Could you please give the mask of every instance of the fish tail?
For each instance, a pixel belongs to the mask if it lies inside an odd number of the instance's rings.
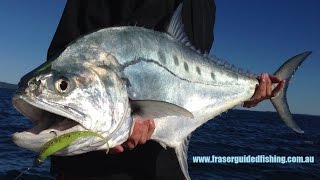
[[[277,95],[271,99],[271,101],[281,118],[290,128],[299,133],[303,133],[304,132],[296,123],[293,118],[288,105],[286,96],[288,87],[289,86],[289,82],[295,72],[304,61],[311,53],[311,51],[309,51],[297,55],[291,58],[284,63],[274,74],[276,76],[284,80],[286,80],[284,87]]]

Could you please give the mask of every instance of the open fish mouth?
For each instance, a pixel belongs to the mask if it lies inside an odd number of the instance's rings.
[[[13,98],[13,103],[16,109],[22,114],[27,117],[32,121],[33,127],[21,132],[17,132],[12,135],[12,139],[15,144],[22,147],[38,152],[43,145],[50,140],[56,137],[66,133],[82,130],[86,129],[82,124],[75,120],[76,116],[66,112],[62,112],[53,108],[49,106],[44,102],[22,95],[18,95]]]

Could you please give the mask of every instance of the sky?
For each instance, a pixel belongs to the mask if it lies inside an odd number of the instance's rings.
[[[320,98],[320,82],[318,78],[320,75],[320,47],[320,1],[314,0],[216,0],[216,19],[214,31],[215,41],[210,53],[222,58],[232,64],[243,69],[259,74],[265,72],[272,74],[283,62],[295,55],[307,51],[313,51],[313,53],[298,70],[292,80],[288,90],[288,102],[292,113],[320,115],[320,108],[319,104]],[[22,1],[18,0],[2,0],[0,8],[0,81],[11,83],[18,83],[21,77],[45,61],[47,51],[65,6],[66,0],[45,1],[35,0]],[[267,101],[249,110],[274,111],[270,102]]]

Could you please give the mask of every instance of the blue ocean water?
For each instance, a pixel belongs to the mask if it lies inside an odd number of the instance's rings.
[[[192,136],[190,144],[188,160],[189,164],[189,171],[192,179],[200,180],[215,179],[320,179],[320,117],[307,115],[293,115],[297,122],[305,132],[304,134],[298,134],[286,127],[282,121],[280,121],[276,113],[270,112],[258,112],[250,111],[230,110],[230,111],[207,123],[195,131]],[[23,170],[31,166],[35,153],[16,146],[11,140],[11,135],[15,132],[24,130],[31,126],[28,120],[17,112],[12,106],[11,101],[14,90],[0,89],[0,180],[13,179]],[[316,163],[306,164],[228,164],[198,164],[192,162],[193,156],[216,156],[249,155],[253,156],[258,155],[301,156],[314,156]],[[42,166],[35,168],[31,170],[21,177],[21,179],[55,179],[49,174],[50,165],[48,159]]]

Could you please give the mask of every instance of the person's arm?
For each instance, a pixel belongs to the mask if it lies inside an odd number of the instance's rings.
[[[155,127],[154,121],[151,119],[146,119],[148,120],[142,119],[136,119],[134,125],[134,129],[133,127],[132,133],[126,142],[111,149],[110,148],[110,153],[119,153],[124,151],[124,148],[127,148],[131,150],[135,148],[138,144],[145,144],[147,140],[150,140],[152,134],[153,134]]]
[[[285,80],[281,80],[281,79],[277,77],[272,75],[268,75],[267,73],[263,73],[257,78],[259,81],[259,85],[258,85],[254,94],[250,100],[245,102],[244,101],[243,107],[245,107],[249,108],[254,107],[259,103],[264,100],[269,99],[276,96],[280,90],[284,87],[285,83]],[[278,84],[273,90],[272,88],[272,84],[275,84],[273,83],[278,83]]]

